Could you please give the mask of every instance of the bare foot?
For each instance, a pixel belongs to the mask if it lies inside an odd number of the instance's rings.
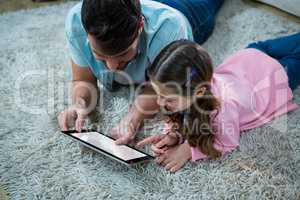
[[[172,147],[165,151],[166,152],[157,157],[155,161],[159,164],[162,165],[168,170],[172,172],[175,172],[184,166],[191,158],[191,149],[188,143],[187,142],[183,143],[183,144]]]

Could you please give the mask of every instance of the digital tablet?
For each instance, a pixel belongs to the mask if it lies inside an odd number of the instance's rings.
[[[91,130],[84,130],[80,133],[79,133],[74,130],[70,131],[62,131],[62,133],[66,135],[88,147],[113,159],[123,163],[127,165],[131,165],[142,162],[148,161],[152,159],[153,159],[153,157],[139,150],[129,146],[125,145],[116,145],[115,143],[115,139],[112,138],[99,132]]]

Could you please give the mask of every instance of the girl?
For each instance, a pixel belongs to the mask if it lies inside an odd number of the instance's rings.
[[[207,52],[196,43],[185,40],[175,41],[162,50],[148,70],[151,83],[158,96],[157,103],[169,113],[166,134],[151,136],[138,143],[138,147],[147,144],[152,144],[152,148],[156,155],[156,162],[173,172],[179,169],[189,160],[194,161],[209,158],[215,159],[220,157],[225,153],[234,150],[239,144],[240,132],[261,126],[274,118],[297,108],[297,105],[292,102],[293,95],[291,89],[295,89],[300,82],[300,33],[293,35],[272,40],[250,44],[247,48],[239,51],[228,58],[218,67],[213,71],[212,61]]]

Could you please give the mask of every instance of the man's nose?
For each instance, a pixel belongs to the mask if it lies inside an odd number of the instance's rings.
[[[107,68],[109,68],[111,70],[117,70],[119,67],[120,63],[117,61],[112,59],[109,59],[105,60],[105,61]]]

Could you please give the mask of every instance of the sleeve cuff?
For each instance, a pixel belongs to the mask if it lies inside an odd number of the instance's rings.
[[[192,156],[191,161],[194,162],[201,159],[207,159],[208,157],[208,156],[202,153],[199,149],[195,147],[191,147],[191,154]]]

